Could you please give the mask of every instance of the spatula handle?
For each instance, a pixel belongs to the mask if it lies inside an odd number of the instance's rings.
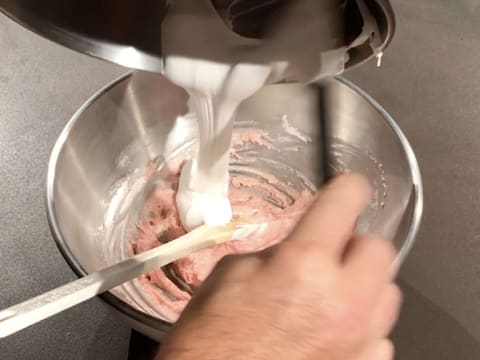
[[[87,300],[140,275],[168,264],[201,249],[226,241],[232,238],[234,227],[230,224],[221,228],[214,228],[206,226],[202,226],[175,240],[94,273],[8,308],[0,312],[0,338],[5,337]]]

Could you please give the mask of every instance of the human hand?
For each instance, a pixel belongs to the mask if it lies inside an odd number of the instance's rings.
[[[370,188],[364,179],[356,175],[344,175],[335,179],[320,191],[317,199],[288,238],[278,246],[256,254],[227,257],[221,262],[195,295],[159,352],[156,359],[270,359],[363,360],[393,360],[393,346],[387,338],[397,318],[401,301],[400,289],[392,282],[395,275],[392,266],[396,252],[391,242],[373,237],[353,234],[357,218],[371,198]]]

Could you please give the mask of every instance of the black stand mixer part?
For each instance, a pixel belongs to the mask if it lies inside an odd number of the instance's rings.
[[[162,32],[161,27],[168,10],[168,4],[175,0],[68,0],[0,0],[0,10],[13,19],[43,36],[75,50],[131,68],[157,72],[162,72]],[[260,38],[265,30],[287,4],[297,0],[211,0],[220,15],[226,17],[234,31],[246,37]],[[394,32],[394,15],[389,0],[328,0],[342,8],[344,13],[345,42],[352,41],[361,31],[364,24],[356,1],[363,1],[378,26],[379,34],[375,34],[380,52],[389,44]],[[345,65],[347,69],[365,62],[375,55],[369,44],[360,44],[349,50],[349,62]]]

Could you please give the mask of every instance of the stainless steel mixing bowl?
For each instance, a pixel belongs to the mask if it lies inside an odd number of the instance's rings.
[[[135,73],[123,76],[99,91],[79,109],[62,132],[53,151],[49,165],[47,196],[48,216],[52,232],[63,255],[74,271],[80,276],[99,269],[125,256],[119,246],[112,246],[112,238],[123,235],[109,228],[114,217],[119,215],[118,196],[125,179],[140,178],[148,162],[168,157],[172,150],[194,142],[196,127],[195,121],[188,120],[187,94],[157,74]],[[314,183],[322,181],[325,169],[332,174],[345,171],[355,171],[367,175],[375,189],[375,197],[360,223],[361,230],[372,232],[393,240],[399,250],[398,264],[402,262],[413,244],[420,222],[423,201],[421,179],[415,156],[408,142],[392,118],[371,98],[348,81],[338,78],[317,86],[305,87],[294,84],[282,84],[268,86],[243,104],[238,114],[237,125],[264,129],[271,132],[275,148],[261,150],[265,159],[284,163],[300,171]],[[103,295],[103,299],[119,312],[134,328],[155,339],[161,339],[172,326],[155,314],[142,311],[137,300],[122,289],[116,289]],[[322,153],[322,139],[325,139],[326,153]],[[322,158],[327,159],[328,167],[322,166]],[[284,180],[290,180],[287,172]]]

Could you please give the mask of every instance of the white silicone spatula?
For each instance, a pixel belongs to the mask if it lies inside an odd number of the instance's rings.
[[[0,338],[5,337],[76,305],[151,270],[161,267],[201,249],[230,240],[243,238],[256,230],[259,226],[233,222],[221,227],[202,226],[174,240],[154,249],[148,251],[69,283],[6,309],[0,312]]]

